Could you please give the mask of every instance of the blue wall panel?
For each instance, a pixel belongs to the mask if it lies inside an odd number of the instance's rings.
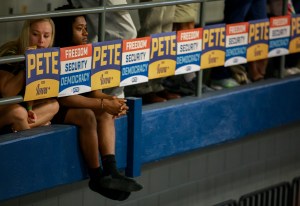
[[[240,138],[244,137],[248,135],[274,127],[300,120],[300,111],[298,108],[300,104],[300,83],[299,78],[294,78],[270,82],[266,85],[256,85],[248,87],[242,87],[236,90],[211,97],[203,98],[194,98],[188,103],[184,102],[176,104],[163,108],[150,109],[143,112],[142,121],[142,146],[141,161],[145,163],[153,161],[177,154]]]
[[[85,166],[78,142],[77,129],[75,126],[67,125],[52,125],[50,126],[37,128],[21,132],[3,135],[0,138],[0,155],[1,159],[0,164],[0,201],[14,197],[38,191],[45,189],[82,180],[87,178],[87,174]],[[118,167],[125,168],[127,160],[127,125],[126,118],[121,118],[116,121],[117,134],[118,134],[116,143],[117,147],[116,152]]]
[[[85,178],[85,173],[77,142],[77,131],[75,127],[60,125],[54,125],[56,126],[43,127],[31,130],[5,135],[5,138],[1,138],[0,147],[0,155],[1,159],[0,164],[0,180],[1,184],[0,191],[0,199],[4,199],[28,193],[42,189],[46,186],[48,188],[58,185],[68,183],[76,180]]]
[[[127,130],[128,132],[127,123],[127,117],[123,116],[125,117],[123,117],[116,119],[115,123],[116,133],[116,152],[117,164],[118,168],[122,169],[122,170],[126,168],[127,164]]]

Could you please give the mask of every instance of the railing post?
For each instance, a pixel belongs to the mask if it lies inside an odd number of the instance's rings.
[[[279,74],[279,78],[284,78],[285,62],[285,56],[281,56],[279,57],[280,59],[280,63]],[[287,0],[283,0],[282,3],[282,15],[286,15],[287,14],[288,2]]]
[[[140,155],[141,141],[142,109],[142,99],[140,98],[130,97],[128,98],[127,99],[127,103],[130,109],[127,115],[128,123],[127,147],[127,166],[125,172],[127,176],[133,177],[140,176],[141,172],[141,162]]]
[[[201,97],[202,96],[203,78],[203,70],[201,69],[200,71],[196,73],[197,83],[196,91],[196,95],[197,97]],[[205,25],[205,2],[200,2],[200,7],[199,24],[201,28],[202,26],[202,29]]]
[[[105,23],[106,10],[105,12],[106,6],[106,1],[104,1],[100,0],[99,2],[99,6],[103,6],[104,7],[104,11],[98,14],[98,42],[102,42],[105,41],[105,28],[104,30],[106,22]]]

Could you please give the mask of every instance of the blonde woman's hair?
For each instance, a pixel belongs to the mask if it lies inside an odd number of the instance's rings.
[[[42,18],[44,19],[39,19],[27,20],[25,21],[22,28],[21,33],[18,39],[13,41],[8,42],[4,44],[0,47],[0,56],[7,55],[20,55],[25,53],[27,47],[28,48],[30,46],[29,43],[29,36],[32,23],[33,24],[39,22],[48,22],[50,23],[52,28],[51,41],[49,47],[52,47],[53,45],[55,33],[55,27],[53,22],[51,18]]]
[[[38,19],[28,20],[23,24],[23,28],[22,29],[21,34],[18,40],[19,42],[19,47],[21,54],[24,54],[26,50],[26,48],[30,46],[29,43],[29,37],[31,26],[31,25],[36,23],[39,22],[48,22],[51,24],[52,30],[52,36],[51,41],[49,47],[52,47],[54,41],[55,31],[55,27],[53,22],[52,19],[48,18],[43,18],[45,19]]]

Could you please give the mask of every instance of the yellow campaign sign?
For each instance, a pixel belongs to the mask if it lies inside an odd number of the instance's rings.
[[[159,78],[164,77],[175,75],[176,63],[176,51],[177,47],[176,46],[177,42],[176,37],[176,32],[164,32],[166,33],[153,34],[151,35],[150,56],[148,72],[148,78],[151,79]]]
[[[300,16],[299,14],[297,15],[292,16],[291,21],[291,34],[289,48],[289,52],[291,53],[295,53],[300,52]]]
[[[205,69],[214,67],[219,66],[223,66],[225,63],[225,44],[226,38],[225,40],[226,33],[225,24],[218,24],[216,25],[212,25],[204,27],[203,32],[202,54],[201,59],[201,69]]]
[[[149,65],[148,78],[151,79],[159,78],[163,77],[170,76],[174,75],[176,66],[176,62],[177,61],[169,59],[171,60],[164,60],[156,61],[152,63]]]
[[[60,65],[59,52],[59,48],[46,48],[48,49],[43,49],[29,50],[25,52],[26,68],[26,85],[25,90],[24,101],[30,101],[39,99],[43,99],[53,97],[57,97],[59,90],[59,75]]]
[[[24,101],[28,101],[40,99],[43,99],[51,97],[57,97],[59,88],[59,83],[57,80],[49,79],[45,79],[41,80],[38,80],[31,83],[26,86],[26,92],[24,96]]]
[[[204,69],[213,67],[222,66],[224,65],[225,51],[217,50],[211,50],[213,51],[209,51],[203,54],[202,53],[201,60],[201,69]]]
[[[254,45],[253,45],[249,47],[248,46],[247,55],[247,60],[250,61],[254,61],[262,59],[264,59],[268,58],[268,45],[264,44],[256,44]]]
[[[290,41],[289,49],[290,53],[296,53],[300,52],[300,37],[296,37],[298,38],[294,38],[291,40]]]
[[[92,75],[91,82],[94,82],[94,84],[92,88],[94,90],[110,88],[114,86],[119,86],[121,73],[120,75],[120,70],[110,69],[105,69],[107,70],[97,72]]]
[[[92,62],[91,79],[91,86],[92,90],[96,90],[101,89],[116,87],[120,85],[121,74],[120,69],[121,71],[122,47],[122,40],[113,40],[115,41],[99,42],[92,44],[93,48]]]
[[[269,19],[263,19],[259,20],[249,21],[249,27],[248,42],[247,57],[247,61],[254,61],[268,58],[269,46]]]

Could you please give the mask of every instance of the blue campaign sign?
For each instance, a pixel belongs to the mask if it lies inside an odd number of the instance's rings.
[[[269,44],[269,19],[258,19],[260,20],[255,20],[249,21],[248,43],[247,54],[247,61],[254,61],[268,58]]]
[[[118,40],[109,41],[105,42],[101,42],[93,43],[93,56],[92,69],[91,71],[92,75],[91,80],[92,90],[104,89],[114,87],[120,86],[120,79],[121,57],[121,52],[122,40],[118,39]]]
[[[292,15],[291,20],[291,32],[290,37],[289,52],[292,53],[296,53],[300,52],[300,28],[299,30],[300,24],[300,14],[296,14],[298,15]]]
[[[59,73],[60,65],[59,52],[59,48],[48,48],[44,49],[28,50],[25,52],[26,66],[26,86],[25,90],[24,101],[29,101],[38,99],[42,99],[52,97],[57,97],[58,93],[59,83]]]
[[[175,31],[173,32],[169,32],[154,34],[151,35],[150,57],[148,71],[148,78],[151,79],[160,78],[174,75],[175,74],[176,64],[176,52],[177,46],[176,48],[177,41],[176,37],[176,33]]]
[[[226,38],[225,40],[226,33],[225,24],[215,24],[217,25],[213,25],[205,26],[203,29],[203,39],[202,46],[201,65],[201,69],[205,69],[214,67],[219,66],[223,66],[225,61],[225,44]]]

